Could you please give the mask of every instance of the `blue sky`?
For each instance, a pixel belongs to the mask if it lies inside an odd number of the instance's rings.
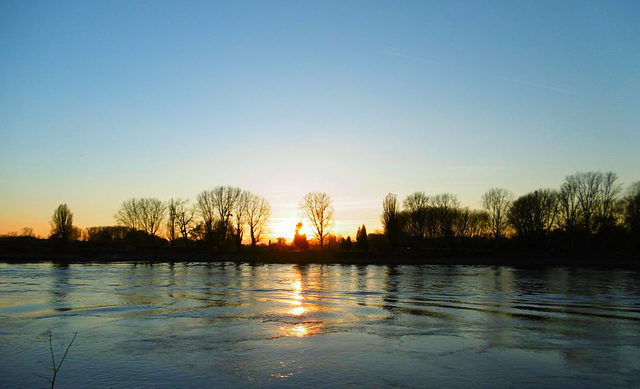
[[[640,179],[640,92],[640,4],[636,1],[440,1],[294,1],[220,2],[136,1],[44,2],[0,1],[0,234],[30,226],[44,236],[54,207],[67,202],[79,227],[114,224],[113,215],[123,200],[133,197],[190,197],[218,185],[236,185],[264,196],[272,203],[274,222],[287,224],[297,217],[296,204],[306,192],[325,191],[335,200],[337,232],[354,235],[356,226],[365,222],[371,231],[378,227],[382,199],[389,191],[403,197],[419,189],[431,194],[455,192],[465,206],[478,209],[480,197],[489,187],[506,187],[518,195],[543,187],[559,187],[565,175],[581,170],[616,171],[625,185]]]

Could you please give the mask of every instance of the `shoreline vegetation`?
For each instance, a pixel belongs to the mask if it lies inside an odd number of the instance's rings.
[[[283,237],[265,242],[272,208],[266,199],[238,187],[220,186],[200,192],[194,201],[173,198],[165,202],[155,198],[134,198],[124,201],[114,216],[117,226],[93,226],[83,230],[73,225],[73,214],[68,204],[60,204],[54,211],[51,221],[51,232],[48,239],[36,238],[30,228],[0,237],[0,262],[31,262],[48,261],[71,262],[216,262],[257,263],[425,264],[506,265],[536,266],[545,265],[580,265],[640,267],[640,181],[630,184],[624,192],[614,172],[578,172],[566,177],[559,189],[538,189],[516,198],[512,192],[503,188],[491,188],[481,197],[482,209],[462,207],[456,195],[451,193],[429,195],[421,191],[411,193],[401,202],[393,192],[382,198],[380,218],[383,229],[369,234],[365,225],[358,226],[355,235],[334,235],[335,215],[332,198],[325,192],[308,192],[298,204],[300,221],[295,225],[295,233],[291,242]],[[311,236],[301,232],[305,223]]]

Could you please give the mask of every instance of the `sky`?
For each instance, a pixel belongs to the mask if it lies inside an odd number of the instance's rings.
[[[60,203],[69,204],[77,227],[115,225],[114,215],[122,202],[133,197],[188,198],[219,185],[237,186],[267,198],[272,207],[272,236],[292,234],[299,216],[297,204],[308,191],[324,191],[335,201],[335,233],[354,236],[358,225],[365,224],[369,233],[379,229],[383,197],[394,192],[400,200],[415,191],[456,194],[464,207],[479,208],[481,195],[492,187],[505,187],[518,196],[539,188],[559,187],[565,176],[580,171],[615,171],[624,186],[640,179],[640,3],[635,1],[185,1],[10,1],[0,2],[0,235],[28,227],[47,237],[52,213]]]

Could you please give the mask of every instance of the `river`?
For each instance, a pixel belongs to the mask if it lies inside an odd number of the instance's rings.
[[[509,267],[457,266],[256,265],[224,263],[131,264],[127,263],[59,265],[41,262],[37,264],[0,264],[0,387],[45,387],[48,381],[35,375],[51,376],[50,332],[57,363],[75,332],[77,336],[56,379],[56,388],[143,387],[393,387],[554,388],[563,387],[598,388],[626,388],[640,385],[640,272],[631,270],[564,268],[521,269]]]

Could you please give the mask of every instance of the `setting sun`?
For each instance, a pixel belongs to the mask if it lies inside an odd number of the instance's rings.
[[[313,233],[306,220],[302,220],[299,218],[280,218],[271,221],[270,227],[270,234],[268,234],[268,237],[273,240],[279,237],[283,237],[287,239],[287,243],[289,243],[293,240],[297,223],[302,221],[303,225],[300,231],[301,234],[306,234],[308,239],[313,239]]]

